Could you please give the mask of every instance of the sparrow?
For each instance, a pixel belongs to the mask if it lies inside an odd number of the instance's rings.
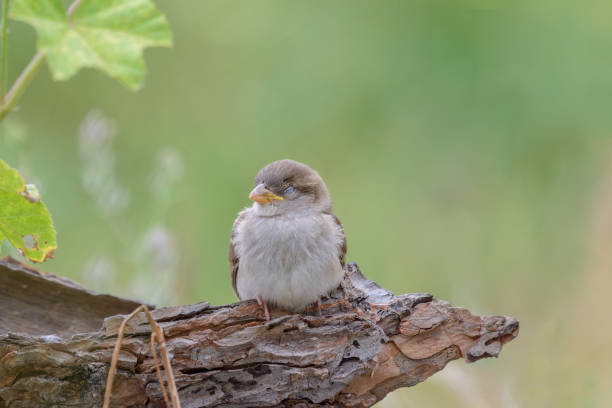
[[[298,313],[316,302],[321,314],[321,298],[339,285],[344,277],[344,269],[347,246],[342,224],[332,210],[331,197],[323,180],[317,172],[305,164],[289,159],[283,159],[271,163],[262,168],[255,177],[254,187],[249,196],[253,204],[239,213],[233,225],[228,258],[233,291],[240,300],[255,299],[263,309],[266,320],[270,320],[268,304]]]

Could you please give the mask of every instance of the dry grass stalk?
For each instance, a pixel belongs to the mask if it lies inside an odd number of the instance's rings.
[[[150,344],[155,367],[164,398],[167,407],[171,407],[163,380],[160,369],[155,348],[156,343],[159,347],[163,364],[166,374],[168,386],[173,408],[181,408],[172,368],[170,364],[163,331],[154,319],[146,305],[141,305],[128,315],[121,323],[111,361],[110,369],[108,373],[104,398],[103,408],[109,408],[113,382],[116,369],[122,340],[127,323],[139,313],[144,312],[148,320],[152,330]]]
[[[152,332],[150,340],[151,350],[158,378],[162,391],[164,400],[167,407],[170,407],[170,405],[165,385],[164,384],[157,356],[157,352],[155,348],[156,343],[157,339],[155,332]]]

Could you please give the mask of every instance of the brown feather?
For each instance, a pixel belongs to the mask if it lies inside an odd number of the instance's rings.
[[[246,215],[244,212],[241,212],[236,219],[233,225],[228,254],[229,270],[232,282],[232,287],[233,291],[240,301],[241,299],[237,289],[237,276],[239,268],[239,258],[235,252],[235,247],[234,240],[237,232],[237,228],[239,224]]]
[[[326,185],[318,173],[307,165],[288,159],[283,159],[271,163],[267,165],[259,171],[255,178],[255,187],[259,184],[264,183],[269,190],[278,195],[282,195],[283,190],[290,185],[304,193],[314,197],[314,201],[320,205],[327,211],[331,211],[331,200]]]
[[[347,243],[346,238],[342,224],[338,217],[333,213],[329,213],[340,228],[342,232],[343,240],[342,245],[338,248],[339,250],[339,258],[342,268],[346,267],[345,266],[347,249]]]

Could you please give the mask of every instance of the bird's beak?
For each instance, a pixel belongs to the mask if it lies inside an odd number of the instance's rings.
[[[249,198],[255,202],[262,204],[269,203],[275,200],[283,201],[283,197],[276,195],[267,189],[263,183],[256,186],[251,192]]]

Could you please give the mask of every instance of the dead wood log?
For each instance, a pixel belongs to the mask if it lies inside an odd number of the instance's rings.
[[[290,314],[272,309],[272,321],[266,322],[256,302],[248,301],[222,306],[212,306],[206,303],[155,309],[152,313],[164,331],[181,401],[183,407],[369,407],[394,389],[415,385],[443,368],[450,361],[461,357],[470,362],[486,357],[497,357],[503,345],[518,335],[519,322],[514,318],[501,316],[475,316],[465,309],[454,307],[427,294],[394,295],[363,276],[355,263],[347,265],[344,283],[323,302],[323,313]],[[94,294],[67,280],[39,273],[9,258],[0,262],[0,408],[53,407],[101,407],[105,382],[118,328],[124,316],[138,305],[134,302],[111,296]],[[142,313],[130,323],[122,345],[111,405],[118,407],[162,407],[164,403],[155,371],[149,341],[150,327]]]

